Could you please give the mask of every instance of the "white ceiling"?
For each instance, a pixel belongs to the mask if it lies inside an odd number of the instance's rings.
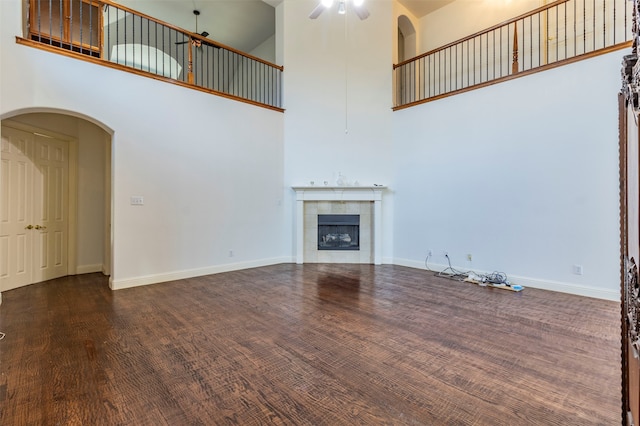
[[[118,3],[158,19],[172,24],[184,29],[195,32],[195,17],[192,10],[198,9],[201,13],[198,19],[198,32],[207,31],[211,39],[244,52],[250,52],[270,37],[275,34],[275,7],[282,0],[119,0]],[[417,17],[421,17],[455,0],[398,0]]]
[[[417,17],[420,18],[446,5],[451,3],[456,0],[397,0],[404,6],[412,13]]]

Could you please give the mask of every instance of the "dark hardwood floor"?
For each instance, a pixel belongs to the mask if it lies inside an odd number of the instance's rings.
[[[527,288],[519,293],[450,281],[420,270],[394,266],[284,264],[111,292],[104,276],[93,274],[64,278],[5,292],[0,310],[0,331],[7,335],[0,343],[0,425],[207,425],[220,424],[355,425],[620,425],[620,311],[617,303]]]

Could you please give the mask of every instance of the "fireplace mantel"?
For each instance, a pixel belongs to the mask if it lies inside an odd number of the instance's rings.
[[[296,264],[304,264],[304,201],[331,201],[335,202],[348,201],[371,201],[374,205],[374,212],[373,216],[374,224],[373,234],[374,264],[379,265],[382,263],[382,192],[388,187],[384,186],[295,186],[291,188],[296,192]]]

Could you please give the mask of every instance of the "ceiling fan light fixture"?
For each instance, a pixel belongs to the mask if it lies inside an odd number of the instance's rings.
[[[370,14],[366,7],[363,4],[365,0],[338,0],[338,14],[345,15],[347,11],[346,2],[351,1],[353,6],[350,10],[356,14],[360,20],[364,20],[368,18]],[[324,10],[331,8],[334,0],[320,0],[316,7],[312,10],[309,16],[310,19],[316,19],[322,14]]]

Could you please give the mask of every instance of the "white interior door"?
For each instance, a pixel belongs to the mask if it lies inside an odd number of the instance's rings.
[[[38,282],[67,275],[67,268],[68,204],[68,142],[36,134],[35,136],[33,192],[33,210],[32,219],[34,240],[33,244],[34,276],[34,282]]]
[[[68,204],[69,150],[67,142],[42,135],[2,126],[2,157],[0,235],[0,292],[5,290],[66,275],[68,271]]]
[[[1,166],[0,225],[0,290],[2,291],[32,283],[32,232],[28,227],[31,222],[32,199],[30,195],[32,186],[32,166],[33,134],[16,130],[2,126],[1,158],[2,162]]]

